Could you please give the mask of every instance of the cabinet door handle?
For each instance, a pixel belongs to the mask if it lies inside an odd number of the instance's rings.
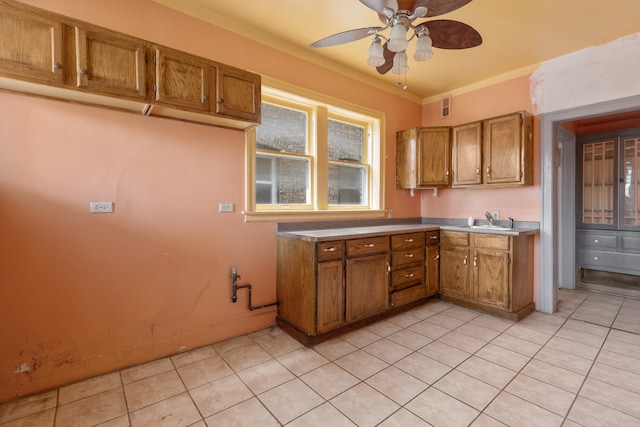
[[[487,166],[486,171],[487,176],[491,177],[490,176],[490,166]]]
[[[388,274],[391,270],[391,267],[389,263],[387,262],[386,261],[387,272],[387,276]]]
[[[411,238],[407,239],[405,239],[405,242],[410,243],[411,243],[415,240]]]
[[[449,171],[447,168],[445,171],[445,176],[448,177],[449,177],[450,172]]]
[[[222,104],[223,102],[224,104],[224,99],[223,98],[219,98],[218,101],[218,103]]]
[[[324,252],[335,252],[336,250],[336,248],[335,247],[332,247],[324,249]]]
[[[365,244],[364,247],[369,248],[373,248],[375,245],[372,243],[368,243],[370,244]]]
[[[433,259],[435,261],[439,259],[440,257],[439,251]]]
[[[595,256],[592,258],[596,261],[599,259],[597,258],[599,257]]]
[[[405,257],[408,258],[413,258],[414,256],[414,254],[405,254]]]
[[[477,258],[478,257],[474,256],[474,260],[473,263],[474,267],[477,267]]]
[[[476,171],[476,175],[479,175],[480,173],[480,168],[477,168]]]
[[[209,96],[208,95],[204,95],[203,98],[204,101],[208,101],[209,100]]]
[[[408,274],[405,274],[405,278],[409,278],[414,277],[414,274],[412,273]]]
[[[599,243],[599,240],[598,239],[594,239],[594,243],[597,243],[595,244]]]
[[[465,266],[467,265],[468,261],[468,257],[466,256],[465,255],[463,262]]]
[[[85,75],[89,72],[86,70],[88,69],[83,68],[79,69],[79,73],[83,75]]]
[[[62,64],[60,62],[56,62],[53,64],[53,68],[56,70],[57,70],[62,68]]]

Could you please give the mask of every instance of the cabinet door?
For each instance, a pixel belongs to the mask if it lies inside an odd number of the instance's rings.
[[[396,188],[410,189],[414,189],[418,187],[417,178],[417,158],[418,136],[419,129],[415,128],[411,128],[396,133]]]
[[[471,297],[469,283],[469,249],[465,247],[440,247],[440,293],[447,296],[464,299],[468,299]]]
[[[509,256],[508,252],[497,251],[489,249],[478,248],[473,251],[473,277],[472,281],[473,297],[474,301],[483,304],[509,309],[510,307],[510,301],[509,282],[510,278],[509,269]]]
[[[523,166],[524,162],[524,151],[523,130],[524,120],[521,113],[484,120],[484,154],[485,174],[484,181],[488,184],[515,184],[523,182],[524,176]]]
[[[177,51],[162,47],[156,47],[155,51],[156,73],[156,101],[161,104],[179,108],[201,112],[210,112],[210,94],[213,66],[209,61]]]
[[[146,62],[145,58],[146,46],[145,41],[101,29],[75,27],[76,69],[76,82],[77,87],[110,95],[130,97],[143,100],[147,96],[146,85]]]
[[[388,274],[389,258],[388,254],[379,254],[365,257],[348,259],[346,261],[346,322],[349,323],[366,318],[379,313],[387,309],[389,297],[389,278]]]
[[[39,13],[17,3],[11,6],[1,2],[0,7],[0,74],[21,80],[26,80],[41,83],[62,83],[64,79],[63,60],[63,25],[53,17],[43,13]]]
[[[426,296],[438,294],[439,290],[439,283],[440,249],[438,246],[426,246],[425,273]]]
[[[340,326],[344,323],[344,290],[343,267],[342,260],[334,260],[336,261],[322,262],[318,264],[317,279],[317,332],[320,333],[334,329]]]
[[[481,168],[482,164],[482,122],[475,122],[469,124],[458,126],[452,128],[452,169],[453,175],[452,186],[464,186],[482,184],[482,178]]]
[[[450,127],[440,127],[436,128],[422,128],[420,131],[418,164],[419,168],[418,187],[448,186],[450,181],[450,165],[451,161],[450,156],[451,151],[450,138]]]
[[[234,68],[225,66],[218,64],[216,72],[216,113],[260,124],[261,88],[261,81],[259,75]]]

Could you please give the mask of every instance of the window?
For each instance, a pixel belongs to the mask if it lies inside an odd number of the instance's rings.
[[[286,217],[328,217],[332,216],[383,217],[383,148],[381,137],[383,118],[381,114],[309,93],[298,89],[285,91],[263,87],[262,98],[262,124],[247,132],[247,209],[245,213],[248,220],[271,220]]]

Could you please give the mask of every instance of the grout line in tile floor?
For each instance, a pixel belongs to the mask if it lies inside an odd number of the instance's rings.
[[[467,426],[598,426],[627,425],[640,426],[640,338],[640,300],[586,291],[559,289],[558,311],[553,315],[535,312],[516,323],[436,300],[307,349],[276,326],[58,388],[54,390],[0,404],[0,427],[179,426],[203,427],[220,426]]]

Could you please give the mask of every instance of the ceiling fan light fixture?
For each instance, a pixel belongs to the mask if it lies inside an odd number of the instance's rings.
[[[395,23],[391,29],[390,37],[389,41],[387,45],[388,49],[393,52],[400,52],[405,51],[408,45],[407,34],[407,28],[400,23]]]
[[[367,63],[369,66],[376,67],[383,65],[385,62],[383,51],[383,47],[379,37],[377,35],[372,41],[371,45],[369,49],[369,56],[367,60]]]
[[[416,49],[413,58],[417,61],[424,61],[428,60],[433,57],[434,53],[432,47],[432,40],[429,35],[424,34],[419,36],[416,42]]]
[[[409,69],[407,55],[405,51],[400,51],[402,52],[397,52],[394,56],[393,62],[392,73],[399,75],[407,73]]]

